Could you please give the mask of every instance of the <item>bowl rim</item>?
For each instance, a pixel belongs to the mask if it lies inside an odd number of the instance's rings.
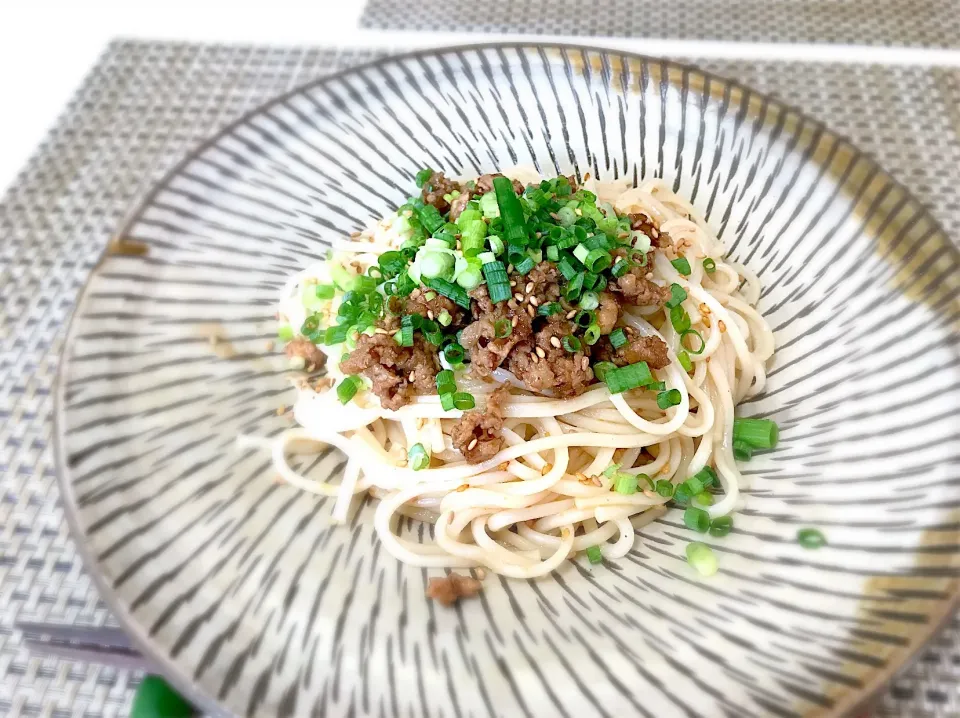
[[[218,142],[272,107],[309,90],[371,68],[439,55],[498,49],[521,49],[575,51],[625,58],[629,60],[694,74],[739,91],[748,98],[759,98],[768,106],[793,115],[804,124],[833,139],[858,161],[865,161],[883,181],[899,191],[922,212],[920,216],[946,239],[947,251],[960,263],[960,250],[928,207],[915,197],[911,190],[887,172],[872,155],[862,152],[850,139],[831,130],[826,124],[787,102],[734,80],[685,62],[623,50],[577,43],[515,41],[473,43],[427,47],[376,58],[309,80],[248,109],[187,151],[125,215],[113,237],[125,237],[156,198],[184,168]],[[213,716],[232,715],[217,699],[207,695],[196,682],[163,653],[126,608],[100,569],[99,564],[86,542],[86,534],[81,526],[65,451],[65,381],[79,310],[85,301],[93,279],[102,269],[109,254],[107,245],[83,282],[67,323],[53,387],[52,436],[54,467],[70,534],[79,552],[85,569],[92,578],[99,594],[142,655],[150,661],[175,688],[195,706]],[[874,673],[861,689],[850,691],[840,703],[818,715],[827,718],[856,714],[869,708],[896,674],[912,665],[919,657],[921,652],[946,626],[960,607],[960,586],[958,582],[949,598],[940,603],[940,613],[913,635],[910,643],[898,650],[897,659]]]

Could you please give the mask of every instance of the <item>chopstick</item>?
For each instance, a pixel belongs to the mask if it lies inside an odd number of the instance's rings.
[[[17,621],[15,625],[23,634],[24,645],[35,655],[102,664],[122,669],[154,672],[155,666],[134,648],[125,633],[120,628],[106,627],[86,627],[27,621]]]

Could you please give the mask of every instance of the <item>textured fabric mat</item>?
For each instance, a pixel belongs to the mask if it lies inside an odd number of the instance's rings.
[[[125,716],[138,675],[97,666],[29,657],[12,625],[17,618],[94,625],[113,622],[84,569],[63,520],[51,456],[52,385],[65,327],[77,294],[103,248],[128,211],[185,152],[242,112],[300,82],[375,57],[371,52],[119,42],[109,47],[63,114],[60,121],[0,203],[0,543],[0,715],[85,716]],[[960,235],[960,70],[872,67],[791,63],[706,62],[704,68],[783,97],[849,137],[927,203],[953,237]],[[881,716],[960,716],[960,621],[955,619],[882,699]]]
[[[395,30],[550,34],[570,36],[609,36],[750,42],[825,43],[884,46],[945,48],[960,47],[960,8],[954,0],[677,0],[669,3],[658,0],[604,0],[588,5],[579,0],[530,0],[526,2],[491,0],[481,3],[457,0],[368,0],[361,18],[361,27]]]

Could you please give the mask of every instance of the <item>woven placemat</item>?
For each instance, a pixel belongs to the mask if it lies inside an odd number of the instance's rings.
[[[960,7],[955,0],[670,0],[605,0],[588,4],[578,0],[487,0],[481,3],[458,0],[368,0],[361,18],[361,27],[394,30],[548,34],[566,36],[601,36],[750,42],[827,43],[900,47],[960,48]]]
[[[83,568],[64,523],[51,456],[51,391],[66,322],[78,293],[103,248],[128,211],[184,153],[243,111],[305,80],[375,57],[373,52],[117,42],[107,49],[50,135],[0,203],[0,479],[4,485],[0,505],[0,715],[101,716],[125,715],[139,675],[96,666],[29,657],[12,625],[19,619],[99,625],[113,621]],[[783,97],[819,118],[869,152],[928,204],[953,236],[960,236],[960,84],[960,72],[954,70],[773,63],[705,62],[703,67]],[[955,621],[883,698],[880,714],[900,716],[960,716],[960,622]]]

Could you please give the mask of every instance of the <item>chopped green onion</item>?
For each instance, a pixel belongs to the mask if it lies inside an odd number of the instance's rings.
[[[444,349],[444,357],[450,365],[456,365],[463,361],[464,355],[464,348],[459,344],[453,343],[448,345]]]
[[[453,301],[458,305],[466,309],[470,309],[470,299],[465,290],[461,287],[456,285],[451,282],[439,277],[424,278],[424,284],[435,291],[439,294]]]
[[[708,273],[714,273],[716,270],[716,264],[714,260],[708,257],[703,260],[703,264],[704,270]]]
[[[594,323],[595,319],[595,313],[592,311],[587,309],[578,311],[573,320],[574,324],[584,329]]]
[[[723,537],[730,533],[733,525],[732,517],[728,516],[721,516],[712,520],[709,531],[710,535],[716,537]]]
[[[777,445],[779,434],[778,425],[774,421],[767,419],[738,418],[734,420],[733,437],[734,441],[741,441],[747,443],[755,449],[772,449]]]
[[[424,168],[417,172],[415,178],[416,186],[421,189],[425,183],[430,179],[434,172],[429,168]]]
[[[636,493],[638,489],[638,480],[636,476],[625,473],[618,473],[614,485],[614,490],[621,495],[630,495]]]
[[[562,340],[562,346],[567,352],[576,353],[582,349],[582,345],[579,339],[572,335],[567,335]]]
[[[678,305],[670,308],[670,317],[671,323],[675,331],[679,334],[681,334],[691,328],[691,319],[687,313],[681,305]]]
[[[484,251],[484,239],[487,233],[487,224],[481,219],[477,219],[460,225],[462,227],[461,238],[461,249],[464,257],[469,257],[476,256]]]
[[[622,277],[630,269],[630,262],[621,257],[616,262],[611,269],[611,274],[616,278]]]
[[[618,328],[609,334],[609,338],[610,342],[615,349],[621,347],[627,343],[627,338],[622,328]]]
[[[278,328],[278,336],[280,340],[285,341],[291,341],[294,337],[294,333],[293,328],[289,325],[283,325]]]
[[[546,249],[546,256],[548,260],[555,263],[559,261],[559,248],[555,245],[549,245]]]
[[[426,468],[430,465],[430,455],[421,443],[416,443],[408,449],[408,464],[415,472]]]
[[[681,350],[677,355],[678,360],[684,370],[688,373],[693,370],[692,362],[689,355],[687,351]]]
[[[599,305],[599,297],[597,293],[593,291],[587,291],[582,294],[579,305],[584,310],[595,310]]]
[[[473,267],[469,267],[456,276],[456,282],[465,290],[469,292],[476,288],[483,280],[483,276],[480,269]]]
[[[481,252],[477,257],[480,261],[482,266],[483,265],[497,261],[496,256],[493,252]]]
[[[331,346],[342,343],[345,341],[350,331],[350,327],[345,325],[340,325],[332,327],[327,327],[324,338],[324,343]]]
[[[473,395],[467,392],[456,392],[453,397],[455,409],[466,410],[473,409],[475,406],[475,399]]]
[[[704,533],[708,531],[710,524],[709,514],[705,511],[691,506],[686,509],[683,516],[684,522],[687,527],[700,533]]]
[[[401,320],[401,327],[399,344],[405,347],[409,347],[413,346],[414,336],[414,322],[413,317],[418,315],[404,315]]]
[[[432,235],[436,231],[446,223],[435,206],[427,204],[419,210],[418,215],[421,223],[428,233]]]
[[[491,218],[499,217],[500,214],[496,196],[494,192],[488,192],[482,196],[479,202],[480,211],[483,213],[484,217]]]
[[[502,262],[498,261],[483,264],[483,274],[486,279],[489,296],[491,301],[495,303],[508,300],[512,296],[508,278]]]
[[[578,244],[573,250],[574,256],[582,263],[586,264],[586,260],[590,253],[590,249],[586,245],[582,244]]]
[[[612,263],[611,255],[606,251],[602,249],[595,249],[590,251],[585,260],[581,260],[589,271],[599,273],[610,267]]]
[[[449,411],[455,408],[454,403],[454,392],[446,392],[440,394],[441,404],[443,411]]]
[[[572,281],[580,272],[580,271],[570,258],[569,255],[564,254],[557,265],[559,271],[567,281]]]
[[[688,296],[685,290],[677,283],[672,283],[670,287],[671,295],[670,299],[665,304],[668,308],[672,308],[681,304]]]
[[[447,391],[447,387],[451,385],[455,387],[455,380],[454,373],[450,370],[441,370],[436,376],[436,384],[439,394],[443,394]]]
[[[692,496],[695,496],[701,493],[706,487],[699,474],[689,478],[681,484],[685,491]]]
[[[687,503],[691,500],[691,495],[684,484],[682,484],[675,487],[673,498],[674,502],[682,505]]]
[[[551,316],[562,311],[562,306],[556,302],[549,302],[539,306],[537,312],[539,316]]]
[[[797,541],[804,549],[818,549],[827,544],[825,536],[818,530],[814,528],[804,528],[797,531]]]
[[[599,546],[594,545],[587,548],[586,553],[588,559],[591,564],[598,564],[602,563],[603,559],[601,550]]]
[[[687,346],[682,343],[687,336],[695,336],[699,341],[699,346],[695,349],[691,348],[687,348],[687,352],[697,355],[703,353],[705,346],[705,341],[701,334],[697,331],[692,329],[688,329],[681,332],[680,333],[679,337],[681,345]]]
[[[315,295],[317,299],[326,300],[333,298],[335,294],[335,287],[331,284],[317,284],[315,288]]]
[[[362,384],[362,380],[358,376],[353,375],[345,377],[338,385],[336,390],[338,398],[342,404],[347,404],[356,394]]]
[[[405,257],[399,251],[387,251],[380,255],[378,259],[378,264],[384,277],[391,278],[399,274],[406,267],[408,263]]]
[[[535,263],[531,257],[527,256],[516,264],[514,268],[516,272],[522,275],[528,274],[534,267]]]
[[[462,231],[470,222],[484,219],[482,213],[476,209],[471,209],[467,208],[457,217],[456,224]]]
[[[455,259],[453,255],[447,252],[428,252],[423,254],[420,260],[420,268],[421,276],[425,278],[435,278],[439,277],[448,278],[452,275]]]
[[[500,339],[505,338],[510,336],[512,332],[512,325],[510,320],[502,318],[495,321],[494,326],[495,338]]]
[[[574,302],[579,299],[584,283],[584,274],[580,273],[575,276],[567,285],[564,291],[564,297],[570,302]]]
[[[752,457],[753,451],[753,447],[749,444],[747,442],[734,440],[733,445],[733,452],[735,460],[744,462],[749,461]]]
[[[597,381],[603,381],[607,374],[611,369],[616,369],[617,365],[612,362],[606,361],[599,361],[593,365],[593,375],[597,377]]]
[[[493,187],[503,224],[505,241],[509,243],[513,242],[522,243],[527,240],[527,229],[523,214],[522,205],[513,188],[511,179],[504,177],[495,177],[493,181]]]
[[[452,317],[447,310],[443,310],[437,317],[439,324],[445,327],[449,326],[452,322]]]
[[[700,542],[692,542],[686,546],[685,551],[688,563],[699,573],[704,576],[711,576],[717,573],[718,567],[718,563],[715,554],[709,546]]]
[[[583,335],[583,341],[588,345],[594,345],[599,339],[601,335],[601,331],[599,325],[594,323],[586,328]]]
[[[697,491],[690,491],[694,494],[699,493],[704,489],[715,485],[719,485],[719,481],[715,472],[710,466],[705,466],[687,481],[693,481],[695,480],[700,487]]]
[[[608,371],[604,379],[611,393],[619,393],[645,385],[653,381],[653,377],[646,362],[642,361],[623,367]]]
[[[673,497],[674,493],[674,485],[668,480],[663,479],[655,481],[655,491],[661,496],[667,498]]]
[[[681,392],[676,389],[670,389],[672,390],[659,392],[657,396],[657,404],[659,408],[666,409],[680,404],[682,397]]]
[[[577,220],[577,216],[573,208],[569,207],[563,207],[557,211],[557,216],[558,220],[562,226],[567,227],[574,225]]]
[[[695,496],[695,501],[700,504],[705,506],[709,506],[713,504],[714,499],[712,494],[705,491],[700,493]]]
[[[666,383],[662,381],[656,381],[644,386],[644,389],[652,391],[658,391],[658,392],[666,390]]]
[[[686,257],[680,257],[671,261],[671,263],[678,273],[684,276],[690,275],[691,269],[689,262]]]

